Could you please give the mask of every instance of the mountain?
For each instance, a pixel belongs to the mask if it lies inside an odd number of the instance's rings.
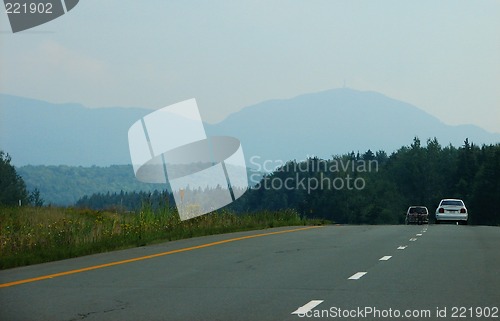
[[[478,145],[500,142],[500,134],[493,134],[473,125],[450,126],[445,124],[435,117],[410,104],[390,98],[375,92],[365,92],[344,88],[303,95],[291,99],[267,101],[259,104],[247,107],[215,125],[206,127],[211,135],[229,134],[240,139],[250,166],[260,167],[267,160],[266,170],[271,165],[292,159],[302,160],[309,156],[317,156],[323,158],[329,158],[333,155],[357,151],[364,152],[370,149],[374,151],[383,150],[390,154],[402,146],[408,145],[417,135],[424,143],[426,139],[436,137],[443,146],[448,145],[461,146],[466,138]]]
[[[12,163],[17,166],[30,164],[35,165],[108,166],[114,164],[130,164],[130,155],[128,149],[128,129],[134,122],[150,112],[151,110],[136,108],[100,108],[90,109],[78,104],[54,104],[43,101],[0,94],[0,148],[12,155]]]
[[[328,158],[335,154],[343,154],[351,151],[384,150],[389,153],[410,143],[416,135],[423,141],[436,136],[441,144],[460,146],[466,138],[477,144],[500,142],[500,134],[493,134],[473,125],[449,126],[413,105],[390,98],[375,92],[366,92],[343,88],[302,95],[289,99],[267,101],[242,109],[216,124],[205,124],[208,135],[228,135],[240,138],[248,165],[260,169],[271,169],[282,161],[293,159],[301,160],[309,156]],[[29,164],[36,165],[107,166],[115,164],[130,164],[127,137],[128,129],[136,121],[152,110],[137,108],[98,108],[92,109],[76,104],[54,104],[42,101],[0,94],[0,148],[11,154],[13,164],[17,166]],[[268,159],[266,168],[259,168]]]

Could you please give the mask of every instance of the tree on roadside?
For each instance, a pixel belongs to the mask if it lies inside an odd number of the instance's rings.
[[[37,187],[34,190],[29,193],[28,200],[31,205],[35,207],[39,207],[43,206],[44,202],[40,195],[40,192]]]
[[[6,152],[0,151],[0,206],[8,206],[17,205],[20,200],[23,204],[27,202],[28,197],[25,184],[23,180],[17,173],[13,165],[10,164],[11,158]]]

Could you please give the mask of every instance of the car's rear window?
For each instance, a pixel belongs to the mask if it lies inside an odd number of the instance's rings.
[[[424,207],[412,207],[409,212],[412,213],[423,214],[427,214],[427,209]]]
[[[459,200],[445,200],[441,202],[441,205],[446,205],[459,206],[463,206],[463,202]]]

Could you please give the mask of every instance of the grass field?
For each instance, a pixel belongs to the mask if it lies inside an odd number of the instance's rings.
[[[166,241],[206,235],[282,226],[325,224],[323,220],[304,220],[294,210],[287,210],[237,215],[226,211],[218,211],[185,221],[180,221],[176,209],[166,208],[154,211],[146,207],[136,213],[122,213],[69,208],[45,207],[15,207],[11,208],[0,208],[0,269],[46,262],[96,253]]]

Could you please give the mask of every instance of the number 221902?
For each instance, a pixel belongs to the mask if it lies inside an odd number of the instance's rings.
[[[15,3],[17,2],[11,3],[7,2],[5,5],[6,13],[9,14],[32,13],[30,14],[40,13],[51,14],[53,7],[52,3],[21,3]]]
[[[462,307],[452,307],[451,312],[452,312],[451,317],[454,318],[498,318],[499,316],[498,311],[499,313],[499,307],[479,307],[475,308],[469,307],[470,308]]]

